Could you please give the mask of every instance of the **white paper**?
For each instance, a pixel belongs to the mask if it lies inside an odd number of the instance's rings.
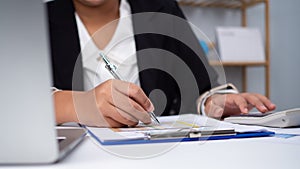
[[[183,128],[202,128],[203,130],[208,129],[214,129],[218,130],[229,129],[233,129],[238,132],[258,131],[266,128],[263,127],[245,126],[228,123],[210,118],[194,114],[184,114],[186,115],[170,116],[158,117],[161,124],[159,125],[146,125],[140,124],[139,126],[131,128],[101,128],[87,127],[91,132],[103,142],[108,141],[121,141],[128,140],[147,139],[147,135],[145,134],[156,130],[163,130],[164,133],[169,130],[172,131]]]

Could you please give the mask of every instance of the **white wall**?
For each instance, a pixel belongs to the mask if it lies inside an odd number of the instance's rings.
[[[279,106],[283,108],[296,107],[300,107],[300,42],[300,18],[299,20],[300,12],[299,8],[300,6],[300,0],[271,0],[271,53],[272,57],[271,64],[271,85],[271,97]]]
[[[300,39],[300,19],[298,18],[300,15],[300,0],[270,0],[271,44],[271,100],[276,103],[279,110],[295,107],[300,107],[300,55],[298,47]],[[182,7],[183,10],[186,16],[190,21],[204,32],[211,40],[215,40],[214,30],[216,26],[240,26],[241,15],[239,10],[234,10],[188,7]],[[264,68],[260,67],[256,67],[254,68],[248,68],[248,91],[253,92],[264,93]],[[253,27],[258,27],[262,30],[262,34],[264,37],[264,5],[259,5],[248,9],[248,26]],[[241,69],[236,67],[226,68],[227,81],[235,83],[241,90]]]

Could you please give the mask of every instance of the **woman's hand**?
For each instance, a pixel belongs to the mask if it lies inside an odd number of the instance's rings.
[[[118,80],[108,80],[95,88],[87,92],[80,92],[70,91],[66,94],[70,95],[64,100],[66,101],[60,100],[66,104],[59,103],[59,96],[64,98],[64,93],[64,91],[55,93],[56,113],[58,116],[57,121],[60,123],[70,121],[75,121],[85,125],[101,127],[112,127],[133,126],[137,125],[139,121],[147,124],[151,123],[151,119],[148,112],[153,111],[154,107],[149,99],[145,94],[142,89],[134,84]],[[65,112],[63,112],[62,106],[70,107],[67,110],[65,107]]]
[[[269,99],[264,96],[260,94],[248,93],[242,93],[238,94],[216,94],[208,98],[205,104],[205,109],[206,115],[215,118],[220,118],[232,115],[247,114],[251,109],[255,107],[257,110],[263,113],[274,110],[276,107],[276,105],[272,103]]]

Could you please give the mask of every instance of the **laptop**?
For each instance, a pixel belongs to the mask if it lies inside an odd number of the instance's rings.
[[[81,142],[85,135],[85,131],[80,128],[61,129],[57,131],[56,126],[54,108],[50,88],[52,84],[51,79],[51,67],[48,37],[48,32],[46,14],[46,9],[42,0],[28,0],[24,1],[16,0],[11,0],[7,1],[0,1],[0,79],[0,87],[1,91],[0,96],[0,132],[1,136],[0,141],[0,164],[31,164],[52,163],[57,161],[63,157]]]

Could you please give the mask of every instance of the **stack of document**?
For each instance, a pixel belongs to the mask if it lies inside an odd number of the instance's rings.
[[[137,144],[144,143],[152,143],[173,142],[192,141],[209,140],[224,139],[239,138],[250,137],[269,136],[275,133],[269,132],[262,127],[245,127],[238,125],[228,123],[206,117],[201,116],[194,114],[186,114],[183,115],[159,117],[160,125],[148,125],[140,124],[136,127],[130,128],[102,128],[86,127],[93,138],[103,145]]]

